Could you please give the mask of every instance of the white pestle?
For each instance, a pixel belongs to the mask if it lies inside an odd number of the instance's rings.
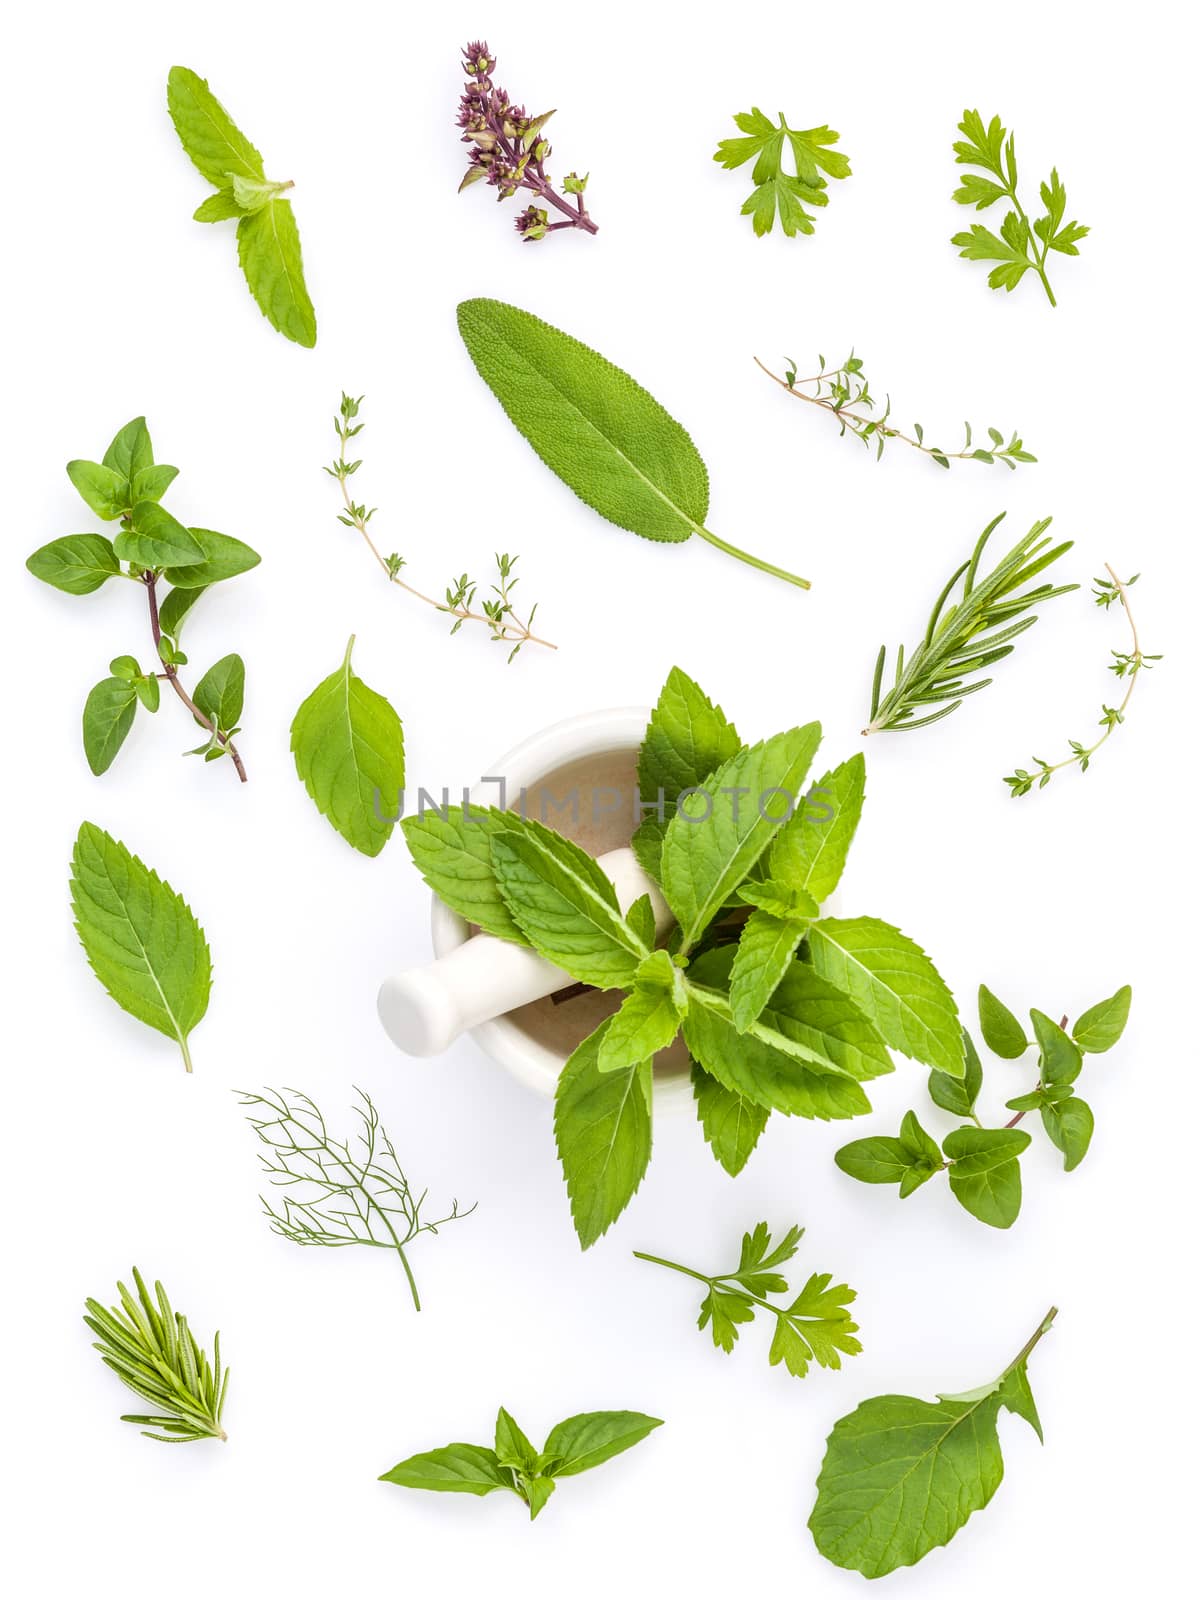
[[[385,979],[378,994],[378,1012],[391,1041],[410,1056],[427,1057],[443,1053],[464,1031],[574,983],[568,973],[526,947],[480,932],[434,962]],[[642,895],[649,895],[659,934],[671,926],[674,920],[659,889],[642,869],[631,849],[626,847],[602,855],[597,861],[614,885],[623,912]]]

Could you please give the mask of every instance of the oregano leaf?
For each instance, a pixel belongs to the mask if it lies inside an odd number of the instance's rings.
[[[88,694],[83,710],[82,727],[85,755],[91,770],[97,776],[108,770],[135,721],[138,695],[131,679],[113,675],[100,680]]]
[[[110,577],[119,575],[121,569],[111,541],[99,534],[81,534],[61,537],[39,548],[26,560],[26,567],[34,576],[63,592],[74,595],[86,595],[101,587]]]

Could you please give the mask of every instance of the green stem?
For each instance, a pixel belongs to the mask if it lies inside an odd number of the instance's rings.
[[[784,1316],[784,1309],[748,1291],[734,1274],[708,1276],[681,1265],[645,1252],[633,1251],[635,1258],[665,1267],[692,1278],[706,1285],[712,1291],[723,1285],[726,1292],[735,1293],[756,1305],[772,1312],[778,1317]]]
[[[711,1287],[713,1286],[713,1280],[697,1271],[648,1253],[637,1251],[632,1254],[637,1258],[669,1269],[690,1277]]]
[[[695,531],[705,540],[718,549],[744,563],[775,577],[806,590],[811,588],[811,582],[750,554],[723,540],[702,526],[695,525]]]
[[[180,1036],[178,1041],[182,1054],[186,1071],[191,1074],[193,1070],[193,1064],[186,1036]]]
[[[1044,265],[1045,258],[1048,251],[1048,244],[1044,244],[1039,257],[1037,245],[1037,236],[1033,229],[1025,212],[1021,205],[1014,188],[1008,188],[1008,194],[1019,217],[1025,225],[1032,248],[1032,262],[1041,280],[1051,306],[1055,308],[1057,304]]]
[[[1039,1325],[1018,1354],[1005,1369],[1001,1377],[1005,1377],[1026,1361],[1042,1338],[1050,1329],[1056,1318],[1059,1309],[1055,1306],[1051,1306]]]

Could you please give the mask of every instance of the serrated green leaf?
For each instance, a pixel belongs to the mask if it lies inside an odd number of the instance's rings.
[[[742,1033],[758,1018],[792,962],[805,931],[806,923],[782,919],[758,908],[749,917],[741,932],[730,976],[729,995],[733,1024]]]
[[[135,720],[138,696],[132,682],[126,678],[111,676],[98,682],[88,694],[82,717],[83,740],[86,759],[93,774],[100,775],[110,767]]]
[[[769,1110],[731,1091],[693,1061],[691,1069],[691,1078],[698,1117],[704,1136],[716,1160],[730,1176],[737,1176],[747,1163],[770,1116]]]
[[[277,197],[257,211],[242,216],[237,231],[239,261],[254,298],[272,326],[290,340],[308,349],[316,345],[317,333],[316,315],[304,281],[301,246],[291,202]]]
[[[263,178],[262,156],[236,126],[225,109],[212,93],[207,82],[188,68],[174,65],[169,72],[167,88],[168,110],[184,149],[201,174],[218,188],[224,187],[233,173],[249,178]]]
[[[972,1116],[982,1084],[982,1065],[972,1039],[964,1027],[963,1034],[964,1058],[964,1075],[962,1079],[953,1078],[935,1069],[929,1074],[928,1091],[935,1104],[955,1115]]]
[[[1023,1055],[1030,1046],[1024,1028],[1015,1016],[986,986],[981,984],[979,988],[978,1003],[981,1030],[986,1044],[997,1055],[1005,1059],[1016,1059]]]
[[[771,876],[808,891],[819,903],[831,894],[839,882],[862,811],[865,792],[865,762],[860,752],[824,775],[810,790],[790,821],[782,827],[771,847],[769,866]]]
[[[738,1327],[755,1321],[755,1306],[747,1296],[736,1290],[717,1287],[714,1283],[702,1300],[697,1325],[702,1330],[709,1326],[714,1346],[728,1354],[732,1352],[739,1336]]]
[[[211,985],[211,959],[204,933],[185,901],[123,845],[95,825],[85,821],[76,840],[72,861],[71,894],[76,929],[92,970],[111,997],[128,1013],[178,1042],[188,1071],[192,1070],[187,1038],[206,1012]]]
[[[235,174],[232,181],[232,191],[234,199],[241,211],[251,213],[260,210],[279,194],[293,187],[292,182],[281,182],[248,178]]]
[[[637,988],[627,995],[611,1020],[599,1050],[597,1064],[602,1073],[625,1069],[652,1060],[657,1053],[670,1045],[679,1032],[680,1014],[671,993],[661,988]]]
[[[213,720],[220,732],[227,733],[235,727],[241,718],[244,700],[245,668],[241,657],[235,653],[221,658],[200,679],[193,692],[193,699],[196,705]]]
[[[645,805],[652,806],[662,797],[663,817],[650,810],[643,817],[631,842],[641,864],[657,882],[660,876],[662,841],[681,792],[699,786],[742,747],[734,725],[689,676],[676,666],[671,670],[650,719],[638,758],[638,795]]]
[[[467,809],[457,805],[404,818],[401,825],[411,855],[425,882],[444,903],[470,923],[495,936],[521,944],[528,943],[510,913],[499,890],[491,856],[491,841],[504,826],[504,812],[472,805]]]
[[[648,948],[653,946],[657,937],[657,923],[652,903],[649,894],[642,894],[630,905],[626,913],[626,921],[638,939]]]
[[[204,549],[196,535],[180,523],[156,501],[140,501],[133,506],[131,514],[132,526],[121,531],[114,540],[114,551],[119,558],[143,569],[178,568],[195,565],[204,559]]]
[[[828,1370],[841,1370],[841,1355],[856,1355],[862,1352],[862,1344],[855,1336],[858,1328],[846,1308],[856,1297],[856,1292],[843,1284],[832,1286],[832,1274],[812,1274],[794,1301],[779,1316],[768,1359],[772,1366],[782,1363],[793,1376],[804,1377],[812,1360]]]
[[[806,889],[793,887],[772,878],[743,883],[737,891],[737,899],[745,904],[756,907],[776,918],[805,925],[819,915],[819,904]]]
[[[131,497],[130,485],[126,477],[110,466],[77,458],[67,463],[66,471],[71,483],[91,510],[103,520],[110,521],[118,519],[129,509]]]
[[[164,574],[167,581],[177,588],[205,588],[215,583],[240,575],[258,565],[262,557],[248,545],[228,535],[203,528],[193,528],[188,530],[196,541],[201,552],[199,559],[180,566],[168,565]]]
[[[808,929],[808,955],[815,970],[848,995],[876,1028],[885,1043],[926,1065],[935,1067],[953,1077],[961,1077],[964,1070],[962,1031],[954,999],[931,961],[920,948],[897,929],[875,918],[822,919]]]
[[[1117,1043],[1123,1032],[1128,1019],[1132,995],[1131,986],[1125,985],[1112,996],[1085,1011],[1074,1024],[1071,1036],[1084,1053],[1103,1053]]]
[[[599,1050],[608,1020],[577,1047],[562,1068],[555,1096],[555,1137],[569,1197],[572,1218],[582,1248],[587,1249],[601,1237],[628,1205],[644,1176],[651,1152],[651,1074],[648,1062],[622,1072],[600,1073],[597,1062]]]
[[[515,1489],[512,1471],[501,1466],[495,1452],[484,1447],[461,1443],[453,1443],[443,1448],[418,1454],[404,1460],[380,1476],[380,1480],[409,1488],[448,1492],[456,1492],[482,1496],[499,1489]]]
[[[232,188],[221,188],[203,200],[193,213],[193,220],[204,223],[213,223],[226,220],[239,219],[244,214],[234,195]]]
[[[120,574],[120,564],[110,541],[100,534],[79,534],[61,537],[39,548],[26,560],[26,567],[35,577],[68,594],[82,595],[94,592],[110,578]]]
[[[319,811],[352,847],[369,856],[377,856],[390,838],[404,785],[404,751],[402,722],[387,700],[370,688],[351,670],[351,654],[355,640],[352,635],[342,664],[305,699],[292,722],[290,746],[298,774]]]

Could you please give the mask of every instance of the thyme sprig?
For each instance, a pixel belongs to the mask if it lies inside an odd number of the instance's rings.
[[[1123,722],[1140,672],[1163,658],[1160,654],[1148,654],[1141,647],[1136,623],[1129,605],[1128,591],[1141,574],[1135,574],[1127,580],[1119,579],[1111,565],[1105,563],[1108,578],[1094,578],[1093,596],[1096,604],[1107,611],[1114,602],[1120,602],[1131,631],[1132,647],[1128,652],[1110,651],[1114,659],[1107,669],[1126,682],[1125,694],[1118,706],[1103,704],[1098,725],[1104,730],[1090,746],[1073,739],[1068,740],[1071,755],[1052,764],[1039,757],[1033,757],[1037,770],[1033,772],[1018,768],[1004,779],[1013,797],[1020,797],[1047,786],[1057,772],[1076,765],[1081,773],[1087,772],[1093,756]]]
[[[887,646],[881,646],[874,673],[869,724],[862,730],[865,736],[878,731],[908,731],[936,721],[956,710],[964,698],[989,686],[991,677],[967,683],[966,678],[991,666],[1011,653],[1014,639],[1037,621],[1036,615],[1023,615],[1031,606],[1078,588],[1078,583],[1054,587],[1046,583],[1016,594],[1022,587],[1072,548],[1073,540],[1053,546],[1044,534],[1052,519],[1039,520],[987,576],[979,577],[979,567],[987,541],[1004,516],[1002,512],[983,531],[970,558],[956,569],[935,602],[923,639],[907,659],[902,644],[897,650],[893,687],[882,695]],[[960,579],[962,587],[956,602],[949,599]]]
[[[354,501],[347,483],[363,464],[361,460],[348,460],[347,445],[366,425],[357,420],[364,396],[354,398],[343,392],[334,425],[339,442],[339,455],[324,470],[340,484],[345,510],[337,516],[340,523],[359,532],[390,582],[436,610],[452,617],[451,636],[467,621],[485,624],[492,640],[511,647],[507,659],[510,664],[525,643],[534,643],[553,650],[558,646],[532,632],[536,603],[523,620],[515,610],[512,595],[518,580],[512,573],[519,558],[505,553],[496,553],[497,582],[492,585],[490,598],[477,601],[479,584],[466,573],[448,583],[442,600],[426,594],[399,576],[407,560],[396,552],[383,556],[367,528],[377,509]]]
[[[839,422],[841,435],[850,434],[881,458],[887,441],[894,438],[924,454],[942,468],[949,469],[951,460],[971,460],[986,464],[1001,462],[1013,471],[1018,463],[1036,463],[1037,457],[1026,451],[1019,435],[1014,431],[1006,445],[1001,431],[989,426],[990,449],[975,444],[971,422],[964,422],[964,447],[956,452],[926,443],[923,425],[915,422],[912,435],[891,424],[891,399],[886,396],[883,412],[876,417],[863,414],[876,406],[861,359],[852,352],[840,366],[827,369],[824,355],[819,355],[819,373],[800,379],[795,359],[786,357],[787,366],[782,378],[755,356],[754,360],[761,370],[789,394],[829,413]]]
[[[317,1105],[301,1091],[286,1087],[257,1094],[242,1090],[239,1105],[250,1110],[248,1120],[267,1150],[259,1159],[273,1186],[289,1190],[277,1206],[262,1196],[263,1209],[273,1231],[299,1245],[338,1248],[357,1244],[396,1251],[404,1269],[416,1310],[422,1306],[405,1248],[422,1233],[435,1235],[444,1224],[468,1215],[475,1207],[460,1212],[456,1199],[449,1214],[429,1222],[421,1215],[427,1192],[414,1193],[368,1093],[356,1088],[361,1104],[354,1108],[362,1127],[353,1142],[333,1138]]]
[[[202,1350],[183,1315],[174,1312],[161,1282],[155,1282],[153,1298],[136,1266],[132,1270],[137,1297],[121,1281],[117,1284],[121,1305],[108,1309],[89,1297],[83,1321],[96,1336],[95,1349],[126,1386],[156,1409],[156,1414],[125,1414],[120,1420],[140,1426],[146,1436],[164,1443],[195,1442],[210,1438],[227,1440],[221,1421],[230,1372],[221,1365],[219,1332],[214,1337],[212,1361]]]

